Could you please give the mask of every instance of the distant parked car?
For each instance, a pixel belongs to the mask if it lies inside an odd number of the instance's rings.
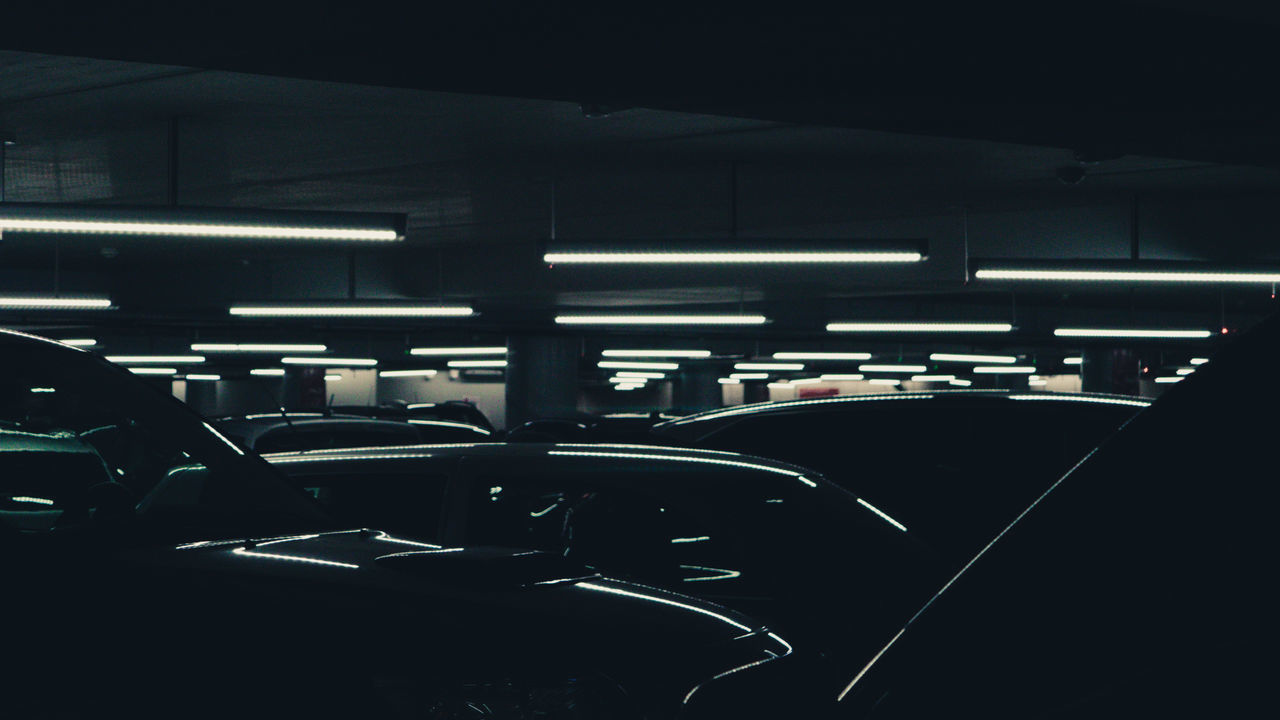
[[[405,421],[377,420],[358,416],[315,413],[268,413],[214,420],[215,427],[240,446],[262,453],[339,448],[411,445],[426,442],[442,443],[486,441],[492,439],[492,431],[482,428],[457,422],[413,419]]]
[[[677,417],[666,413],[621,413],[601,415],[584,414],[571,418],[548,418],[531,420],[509,431],[505,439],[510,442],[634,443],[649,444],[654,442],[648,431],[653,425]]]
[[[494,427],[490,421],[473,403],[466,401],[417,402],[411,403],[397,401],[374,406],[343,405],[330,407],[330,411],[336,414],[355,415],[377,419],[396,420],[432,420],[462,423],[493,431]]]
[[[702,597],[762,618],[805,652],[830,654],[856,663],[887,637],[944,577],[943,565],[891,517],[808,470],[783,463],[731,453],[615,445],[545,445],[529,443],[336,451],[264,456],[345,523],[379,526],[450,545],[486,544],[537,549],[578,562],[606,574]]]
[[[860,395],[737,406],[691,415],[654,426],[653,437],[674,445],[750,453],[810,467],[889,514],[958,567],[982,547],[1055,480],[1150,402],[1140,398],[1110,395],[987,391],[943,391],[884,395]]]

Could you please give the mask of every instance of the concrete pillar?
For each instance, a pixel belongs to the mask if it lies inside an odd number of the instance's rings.
[[[185,403],[200,415],[206,417],[211,417],[217,415],[217,382],[209,381],[186,381]]]
[[[1139,395],[1140,358],[1135,352],[1125,349],[1103,348],[1105,349],[1085,349],[1081,371],[1083,391],[1132,395]]]
[[[692,413],[722,407],[722,394],[718,379],[720,375],[715,367],[701,364],[690,364],[683,367],[676,378],[675,387],[674,408],[679,413]]]
[[[325,368],[316,366],[287,366],[283,385],[282,404],[286,410],[320,410],[326,406]]]
[[[513,428],[529,420],[539,418],[570,417],[577,413],[580,344],[576,338],[549,336],[515,336],[508,339],[506,378],[506,428]]]
[[[767,381],[743,381],[742,384],[744,404],[764,402],[769,400],[769,391],[767,385]]]

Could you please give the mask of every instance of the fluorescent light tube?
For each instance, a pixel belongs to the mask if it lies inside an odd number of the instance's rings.
[[[132,373],[140,375],[162,375],[171,376],[177,374],[177,369],[169,367],[129,367],[128,370]]]
[[[776,352],[771,356],[777,360],[836,360],[863,361],[872,359],[872,354],[864,352]]]
[[[476,313],[468,306],[387,305],[357,305],[334,304],[328,305],[266,306],[231,306],[228,311],[233,316],[278,318],[293,317],[326,317],[331,318],[354,317],[469,317]]]
[[[769,375],[768,373],[732,373],[729,378],[741,381],[744,380],[764,380],[768,379]]]
[[[800,379],[794,379],[790,381],[790,385],[796,385],[815,384],[823,382],[820,378],[804,378]]]
[[[1020,268],[998,269],[978,269],[974,274],[975,278],[983,280],[994,280],[1080,282],[1178,283],[1223,284],[1274,284],[1280,282],[1280,272],[1215,271],[1174,270],[1066,269],[1044,269]]]
[[[285,375],[286,371],[281,368],[260,368],[256,369],[250,369],[250,376],[259,376],[280,377]]]
[[[1189,362],[1191,365],[1196,366],[1204,364],[1209,362],[1209,358],[1195,357],[1197,358],[1191,358]]]
[[[927,367],[923,365],[895,364],[863,364],[858,367],[859,372],[897,372],[918,374],[926,371]]]
[[[734,369],[748,371],[802,371],[805,366],[799,363],[779,363],[757,362],[742,362],[734,364]]]
[[[949,383],[950,385],[960,387],[969,387],[972,385],[972,381],[968,380],[960,379],[950,380]]]
[[[1195,368],[1181,368],[1176,371],[1176,375],[1183,376],[1189,375],[1195,372]]]
[[[97,340],[88,338],[73,338],[71,339],[62,339],[57,341],[64,344],[77,347],[92,347],[97,345]]]
[[[992,323],[937,321],[933,322],[829,322],[826,329],[830,332],[842,332],[933,333],[995,333],[1012,332],[1013,326],[1008,323]]]
[[[124,365],[133,364],[198,364],[206,362],[206,357],[197,355],[176,355],[172,356],[164,355],[115,355],[104,358],[111,362]]]
[[[997,364],[1013,364],[1017,362],[1017,357],[1004,355],[965,354],[947,353],[933,353],[929,356],[930,360],[938,362],[955,362],[974,363]]]
[[[910,378],[914,382],[948,382],[955,379],[956,375],[941,374],[936,375],[915,375]]]
[[[445,357],[452,356],[475,355],[504,355],[508,352],[506,346],[485,346],[481,347],[468,347],[410,348],[410,354],[417,356],[441,356]]]
[[[1047,385],[1047,381],[1042,379],[1028,379],[1028,386],[1043,386]]]
[[[1058,328],[1054,330],[1055,336],[1064,337],[1128,338],[1194,339],[1201,339],[1211,337],[1213,332],[1206,330],[1166,329],[1087,328]]]
[[[643,379],[613,376],[607,379],[608,383],[621,384],[643,385],[647,382]]]
[[[1164,384],[1172,383],[1176,383],[1181,381],[1185,378],[1181,376],[1165,376],[1154,378],[1154,382]]]
[[[977,366],[972,369],[973,374],[1035,374],[1037,369],[1033,366],[1009,366]]]
[[[339,374],[326,374],[323,379],[327,382],[334,382],[343,380],[343,376]]]
[[[454,360],[446,362],[449,368],[505,368],[508,362],[504,359],[499,360]]]
[[[191,343],[191,351],[202,352],[223,353],[322,353],[327,351],[327,346],[322,344],[251,343]]]
[[[40,297],[17,296],[0,297],[0,309],[15,310],[102,310],[114,309],[109,298]]]
[[[614,251],[548,252],[542,257],[547,264],[794,264],[901,263],[920,262],[925,258],[920,252],[826,251],[758,251],[742,249],[713,252]]]
[[[882,378],[874,378],[868,381],[870,384],[877,385],[882,385],[897,386],[901,384],[901,381],[896,379]]]
[[[379,372],[379,377],[388,377],[392,378],[399,377],[432,377],[438,374],[438,371],[434,369],[419,369],[417,370],[385,370]]]
[[[1083,356],[1073,356],[1071,357],[1067,357],[1063,359],[1063,365],[1083,365]]]
[[[724,385],[733,385],[740,384],[741,380],[730,377],[726,378],[718,378],[718,383]]]
[[[377,365],[378,360],[367,358],[340,358],[318,357],[283,357],[280,362],[289,365],[324,366],[329,367],[371,367]]]
[[[302,240],[390,242],[403,241],[406,218],[404,214],[289,211],[236,208],[180,208],[158,207],[137,208],[94,205],[47,205],[28,203],[10,203],[0,208],[0,232],[149,236],[217,239]]]
[[[221,376],[217,374],[195,374],[189,373],[184,376],[186,380],[193,381],[216,381],[221,380]]]
[[[615,372],[615,376],[625,378],[652,379],[663,379],[666,377],[665,373],[657,372],[631,371],[620,370]]]
[[[707,350],[688,350],[670,349],[666,350],[658,349],[654,350],[632,349],[606,349],[601,352],[603,357],[636,358],[678,358],[697,359],[711,357],[711,352]]]
[[[620,391],[628,391],[638,389],[643,387],[643,384],[618,384],[614,385],[614,389]]]
[[[858,381],[863,380],[865,376],[861,374],[852,374],[846,373],[844,374],[824,374],[820,376],[821,380],[829,382],[838,381]]]
[[[763,325],[769,320],[763,315],[564,315],[555,317],[556,324],[573,325]]]
[[[598,361],[597,366],[601,368],[612,369],[647,370],[664,371],[673,371],[679,368],[678,363],[652,362],[628,361]]]

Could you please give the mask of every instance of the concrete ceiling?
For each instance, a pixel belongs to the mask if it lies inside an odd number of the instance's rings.
[[[453,336],[554,331],[549,318],[559,308],[718,310],[760,309],[776,320],[762,331],[720,333],[733,340],[819,340],[825,320],[856,317],[1016,316],[1038,339],[1062,319],[1156,320],[1214,325],[1229,317],[1240,324],[1270,310],[1271,297],[1258,289],[1223,292],[1075,288],[1009,291],[965,282],[966,257],[1130,257],[1136,228],[1141,257],[1246,262],[1277,261],[1271,200],[1280,188],[1280,172],[1264,165],[1211,163],[1196,152],[1154,156],[1124,154],[1081,165],[1075,149],[784,122],[765,114],[737,117],[632,107],[588,118],[576,102],[434,91],[12,51],[0,53],[0,128],[18,138],[7,157],[4,190],[9,201],[157,204],[166,202],[173,157],[180,204],[408,212],[410,234],[401,247],[376,249],[81,239],[60,241],[12,235],[0,242],[0,282],[11,291],[108,291],[122,310],[91,320],[122,333],[280,334],[280,325],[231,323],[224,308],[235,300],[411,297],[473,302],[481,318],[427,328],[395,324],[313,324],[309,330],[361,342],[423,333]],[[552,231],[561,239],[710,238],[921,238],[930,241],[930,259],[921,266],[830,270],[630,270],[545,268],[538,250]],[[1053,176],[1061,166],[1085,167],[1087,179],[1069,187]],[[34,317],[14,317],[9,324],[42,323]],[[718,336],[697,330],[675,336]]]

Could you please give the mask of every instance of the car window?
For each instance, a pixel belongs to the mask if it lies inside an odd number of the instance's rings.
[[[330,512],[338,523],[352,527],[367,527],[429,540],[438,540],[444,493],[447,480],[446,476],[414,473],[363,473],[353,471],[338,473],[318,473],[294,475],[291,479]]]
[[[527,547],[560,554],[606,574],[667,586],[697,585],[688,592],[732,594],[745,591],[753,577],[745,568],[739,538],[684,506],[637,491],[580,481],[566,482],[490,478],[477,484],[469,505],[468,541],[473,543]]]

